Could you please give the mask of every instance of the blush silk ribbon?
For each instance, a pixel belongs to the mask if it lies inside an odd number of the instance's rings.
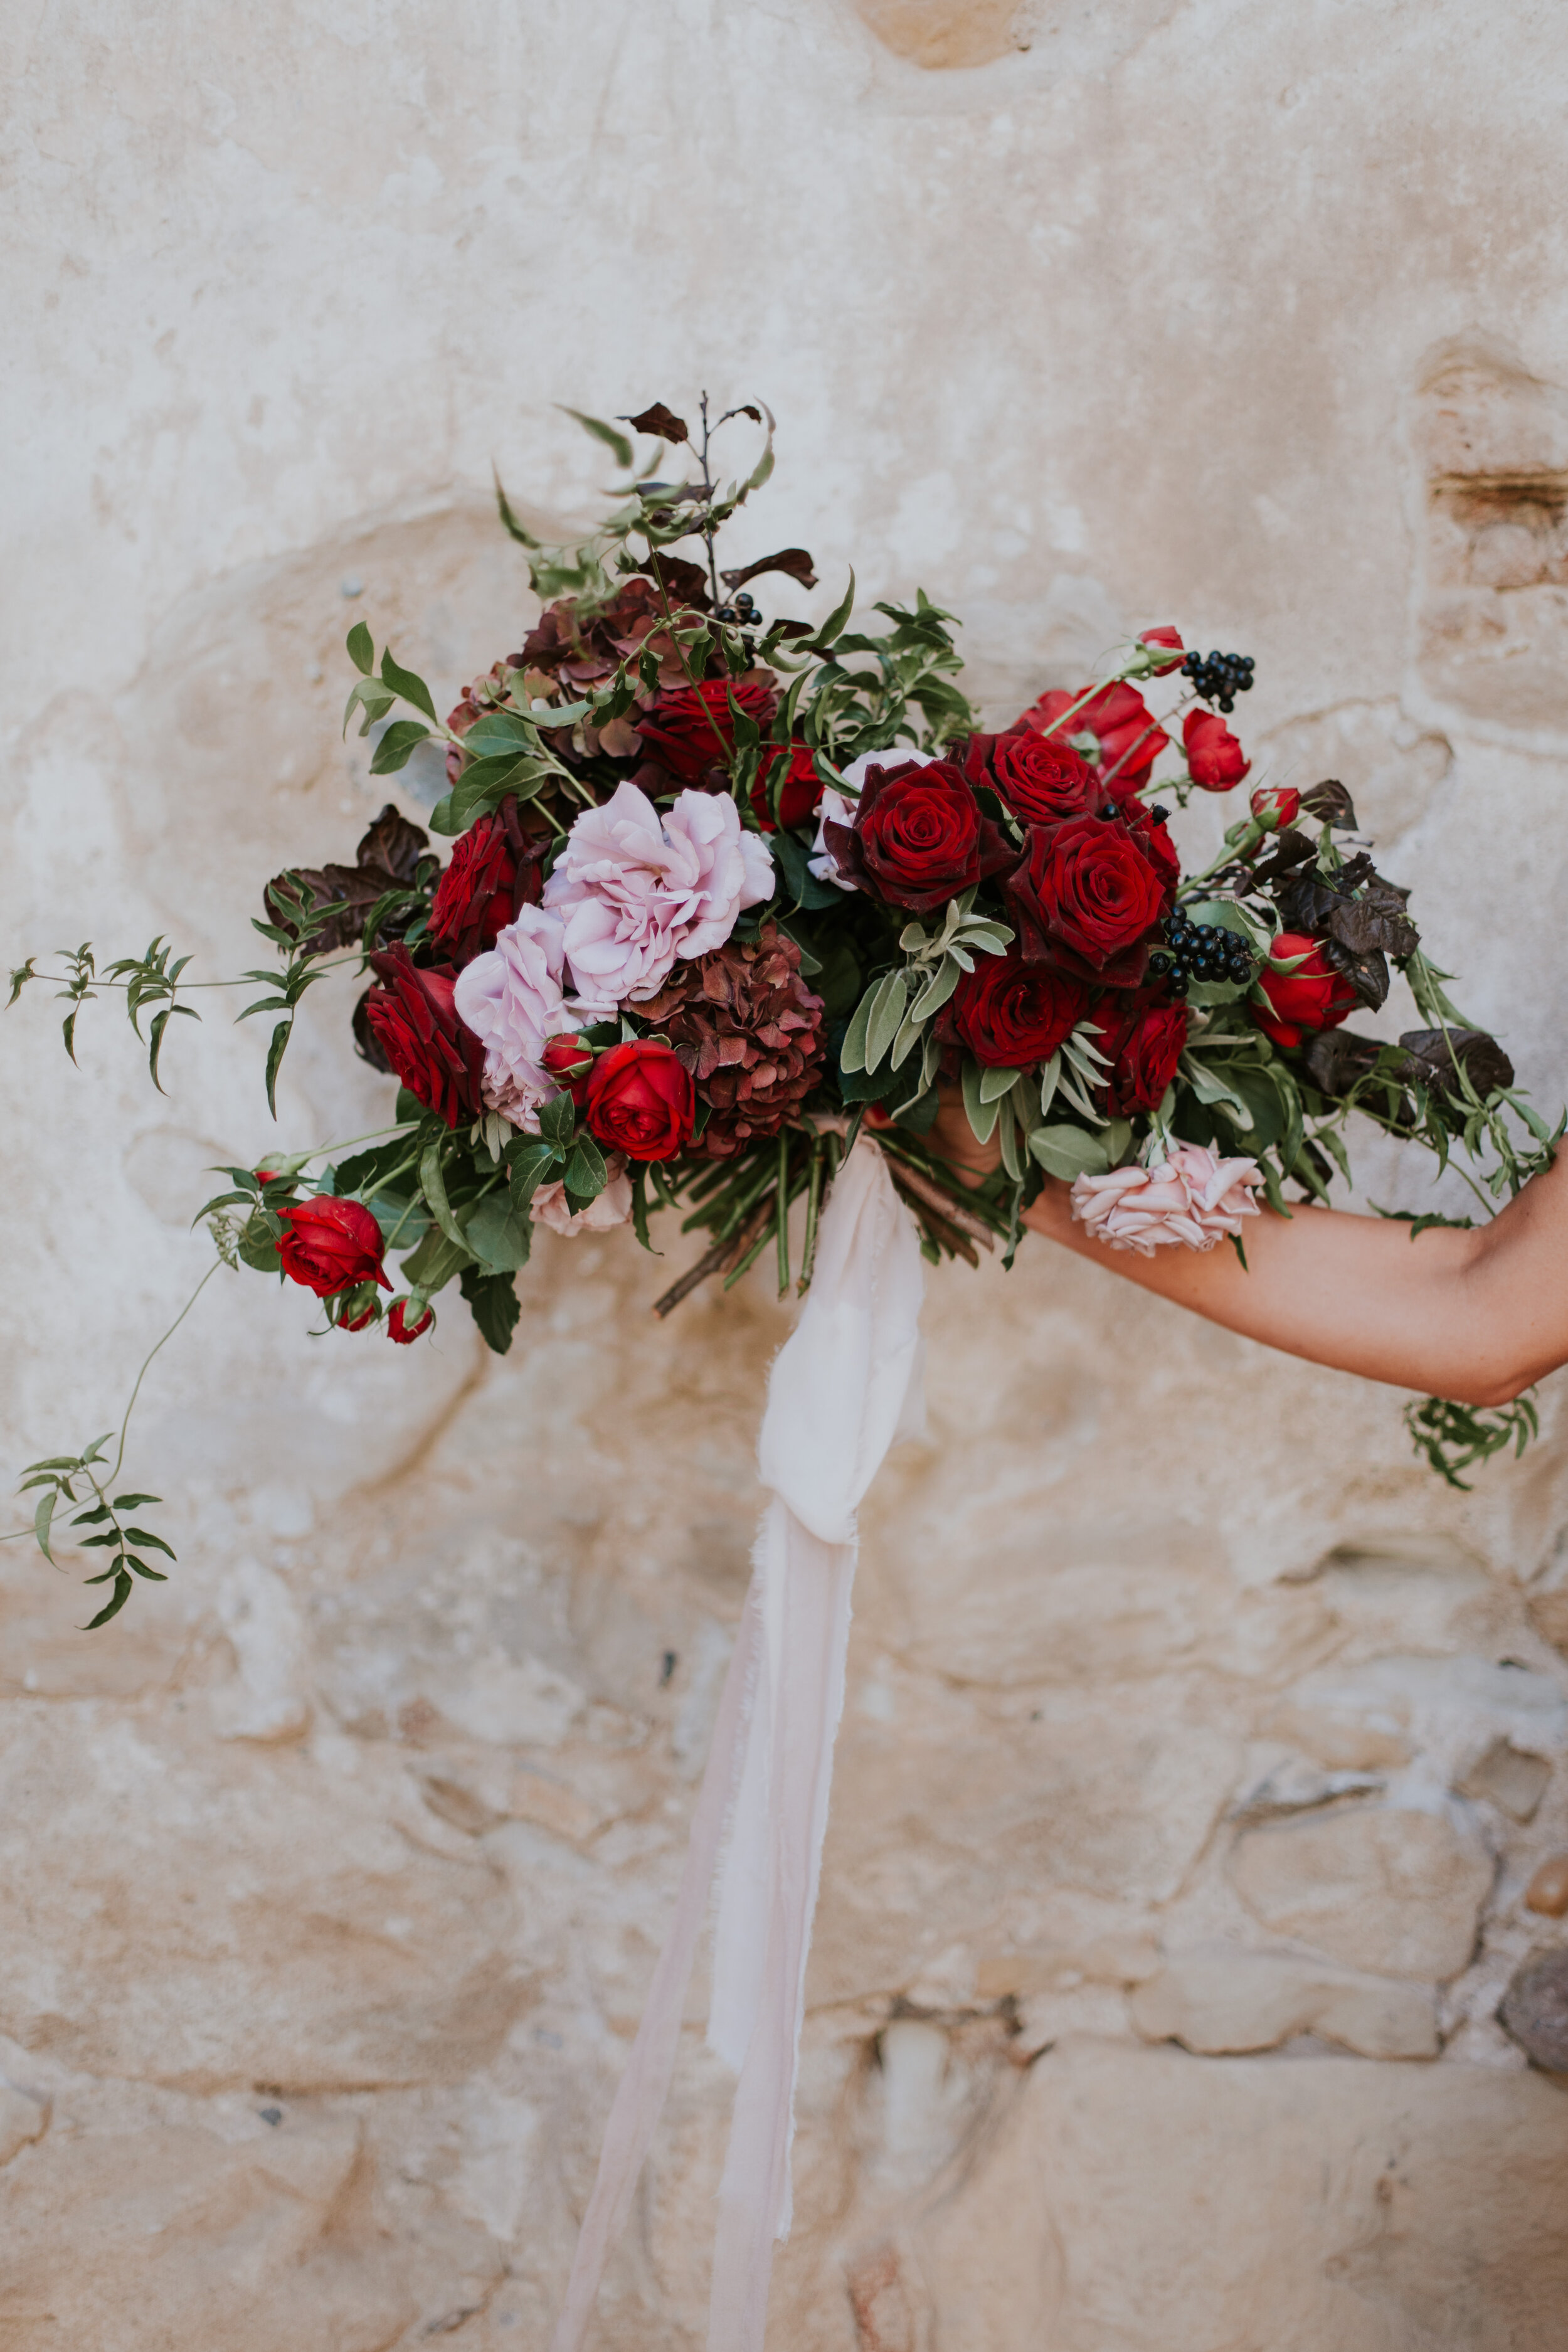
[[[671,1926],[610,2116],[551,2352],[580,2352],[605,2265],[622,2232],[675,2069],[686,1993],[715,1877],[720,1880],[709,2042],[739,2077],[718,2207],[708,2352],[762,2352],[774,2242],[787,2237],[791,2217],[791,2159],[806,1964],[827,1819],[833,1751],[843,1703],[858,1507],[895,1439],[918,1433],[923,1415],[920,1316],[924,1280],[918,1235],[875,1145],[862,1138],[843,1163],[822,1214],[813,1282],[796,1327],[773,1363],[759,1444],[759,1472],[771,1493],[759,1527],[752,1579],[699,1793]]]

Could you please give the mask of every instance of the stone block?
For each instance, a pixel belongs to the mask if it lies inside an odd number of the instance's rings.
[[[1435,2057],[1438,2045],[1436,1994],[1431,1988],[1330,1967],[1289,1954],[1257,1953],[1213,1946],[1173,1955],[1158,1975],[1136,1988],[1129,1999],[1131,2021],[1150,2041],[1174,2040],[1196,2053],[1223,2054],[1269,2050],[1299,2034],[1311,2032],[1368,2058],[1412,2059]]]
[[[1273,1932],[1302,1939],[1350,1967],[1432,1981],[1452,1978],[1468,1965],[1474,1948],[1481,1906],[1493,1882],[1493,1864],[1483,1850],[1443,1814],[1394,1808],[1351,1806],[1244,1832],[1230,1857],[1230,1875],[1246,1906]]]

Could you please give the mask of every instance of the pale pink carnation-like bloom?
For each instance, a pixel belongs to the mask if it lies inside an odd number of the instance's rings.
[[[568,1209],[563,1181],[541,1185],[533,1194],[531,1208],[531,1221],[566,1237],[614,1229],[630,1220],[634,1201],[625,1157],[613,1153],[606,1161],[609,1173],[605,1188],[587,1207],[574,1213]]]
[[[482,1041],[485,1055],[481,1090],[486,1106],[528,1133],[539,1132],[538,1109],[562,1090],[542,1064],[550,1038],[576,1030],[584,1015],[563,994],[564,929],[559,917],[539,907],[524,906],[514,921],[499,933],[493,949],[473,959],[458,975],[453,1000],[458,1018]]]
[[[584,811],[575,821],[544,891],[544,903],[563,919],[565,956],[583,1007],[606,1013],[624,1001],[636,1002],[656,994],[678,959],[694,959],[724,944],[742,909],[772,898],[776,884],[771,855],[760,835],[745,832],[731,797],[690,789],[682,792],[662,818],[642,790],[627,780],[605,805]]]
[[[1264,1179],[1252,1159],[1217,1160],[1211,1147],[1173,1142],[1168,1160],[1148,1168],[1131,1166],[1099,1174],[1080,1174],[1071,1186],[1072,1215],[1093,1237],[1110,1247],[1152,1256],[1157,1247],[1179,1244],[1199,1251],[1211,1250],[1221,1238],[1239,1236],[1243,1218],[1260,1213],[1251,1192]]]
[[[826,839],[825,825],[829,821],[848,826],[853,824],[857,802],[832,787],[825,787],[819,807],[819,822],[807,868],[816,877],[847,892],[856,891],[859,886],[841,873]],[[901,747],[860,755],[841,772],[857,798],[873,764],[887,767],[897,765],[922,766],[934,763],[940,755]]]

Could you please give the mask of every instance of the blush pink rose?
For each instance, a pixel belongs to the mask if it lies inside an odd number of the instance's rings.
[[[485,1053],[480,1089],[485,1105],[526,1132],[539,1132],[538,1109],[562,1090],[543,1064],[550,1040],[580,1026],[579,1009],[568,1003],[563,992],[564,928],[559,916],[539,907],[524,906],[514,921],[499,931],[494,948],[475,957],[458,975],[453,996],[458,1018],[480,1040]]]
[[[1178,1244],[1206,1252],[1222,1238],[1240,1235],[1243,1218],[1259,1213],[1252,1191],[1263,1182],[1261,1171],[1251,1159],[1218,1160],[1210,1147],[1180,1142],[1172,1144],[1168,1161],[1150,1167],[1123,1167],[1105,1173],[1079,1175],[1071,1188],[1072,1215],[1094,1238],[1110,1247],[1152,1256],[1157,1247]]]
[[[539,1186],[531,1203],[531,1221],[566,1237],[613,1229],[626,1223],[632,1214],[633,1198],[625,1159],[617,1153],[607,1158],[608,1179],[604,1189],[586,1208],[574,1213],[566,1202],[564,1183],[559,1181]]]
[[[760,835],[743,831],[735,803],[726,795],[686,789],[663,816],[637,786],[626,780],[607,803],[578,816],[543,893],[544,905],[563,921],[565,957],[584,1011],[603,1013],[657,994],[677,960],[695,958],[724,945],[741,911],[772,898],[775,885],[772,856]]]

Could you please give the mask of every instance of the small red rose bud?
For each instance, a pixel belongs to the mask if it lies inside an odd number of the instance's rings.
[[[406,1321],[405,1310],[410,1302],[403,1297],[394,1302],[387,1318],[387,1336],[396,1344],[402,1346],[411,1345],[432,1325],[434,1318],[433,1309],[426,1306],[419,1320],[411,1326]]]
[[[549,1041],[542,1056],[543,1068],[553,1076],[570,1080],[583,1075],[593,1066],[593,1050],[581,1036],[557,1036]]]
[[[1139,642],[1152,651],[1162,648],[1169,649],[1169,658],[1158,657],[1152,660],[1150,675],[1162,676],[1180,667],[1185,651],[1183,640],[1174,627],[1168,625],[1142,633]]]
[[[1295,788],[1284,785],[1260,787],[1252,793],[1249,804],[1253,820],[1259,828],[1269,833],[1289,827],[1295,821],[1300,810],[1300,794]]]

